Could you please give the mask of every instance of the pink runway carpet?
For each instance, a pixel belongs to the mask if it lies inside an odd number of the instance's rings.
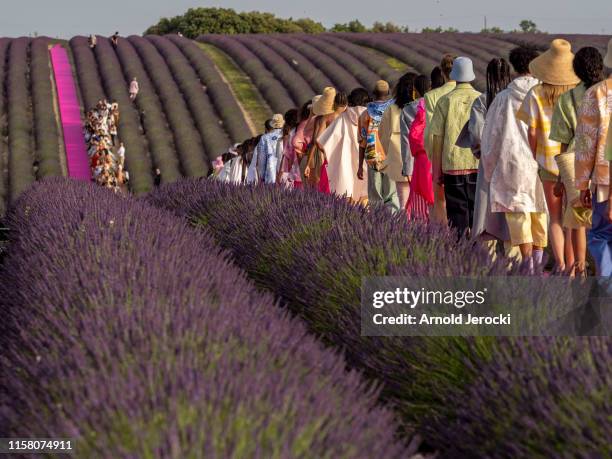
[[[69,176],[76,179],[87,181],[91,180],[91,173],[85,143],[79,104],[67,51],[60,44],[49,49],[56,83],[65,146],[68,171]]]

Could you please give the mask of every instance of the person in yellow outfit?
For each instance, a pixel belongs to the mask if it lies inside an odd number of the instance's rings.
[[[575,264],[571,241],[571,232],[564,233],[563,224],[563,197],[555,194],[559,171],[555,157],[561,153],[561,144],[549,138],[554,107],[560,96],[575,87],[580,81],[573,69],[574,54],[568,41],[561,39],[555,39],[548,50],[539,56],[530,63],[530,73],[542,83],[533,87],[524,99],[517,115],[518,119],[527,125],[529,143],[539,168],[539,175],[543,184],[549,216],[549,239],[555,261],[555,272],[565,272],[566,267]]]

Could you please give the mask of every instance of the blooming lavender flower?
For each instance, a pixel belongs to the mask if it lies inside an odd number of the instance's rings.
[[[610,380],[610,347],[595,339],[584,345],[578,340],[566,340],[565,350],[552,339],[518,339],[514,341],[491,338],[395,337],[361,337],[361,280],[363,276],[386,275],[423,277],[502,276],[522,273],[517,267],[508,271],[507,259],[492,260],[483,248],[464,240],[458,242],[446,227],[406,222],[405,216],[392,214],[380,207],[365,208],[351,204],[343,198],[305,191],[288,191],[266,186],[240,187],[209,181],[185,181],[162,188],[148,197],[148,202],[168,209],[215,237],[257,284],[278,295],[286,306],[303,319],[310,329],[327,343],[344,350],[350,365],[383,384],[382,397],[393,402],[409,429],[416,427],[430,444],[440,448],[449,457],[475,457],[481,453],[487,457],[589,456],[589,451],[605,450],[605,443],[610,436],[609,405],[603,383]],[[519,437],[531,440],[519,447],[517,430],[504,430],[507,423],[522,429]],[[571,388],[572,402],[565,401],[561,387]],[[581,366],[572,368],[570,355],[580,355]],[[533,352],[508,352],[508,342],[519,349],[528,348]],[[546,301],[542,291],[536,290],[533,297]],[[568,415],[573,404],[580,417]],[[526,409],[529,413],[529,423],[521,423]],[[522,372],[508,377],[516,365]],[[554,435],[557,426],[566,436]],[[596,391],[577,389],[581,384]],[[456,426],[465,419],[468,423],[460,428]],[[546,369],[547,362],[560,362]]]
[[[9,252],[0,269],[0,313],[3,319],[0,325],[0,435],[6,437],[75,437],[77,457],[405,457],[404,446],[393,439],[397,427],[390,411],[375,404],[378,390],[353,371],[346,371],[346,362],[338,354],[323,348],[301,324],[276,306],[271,295],[259,293],[205,233],[192,229],[169,213],[93,185],[57,179],[36,184],[20,198],[6,220],[12,229]]]

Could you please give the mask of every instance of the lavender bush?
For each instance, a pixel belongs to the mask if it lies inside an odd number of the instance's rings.
[[[136,77],[139,83],[140,93],[133,103],[140,113],[141,122],[147,141],[154,166],[160,170],[162,183],[170,183],[176,181],[182,176],[174,139],[173,133],[170,129],[160,100],[151,81],[131,43],[127,40],[119,40],[116,51],[126,83]]]
[[[345,51],[336,47],[335,45],[320,39],[316,36],[311,35],[300,37],[305,42],[318,50],[325,55],[329,57],[339,64],[351,74],[355,76],[360,85],[366,88],[370,91],[374,88],[376,83],[382,77],[371,70],[367,64],[364,65],[363,61],[366,60],[362,54],[361,59],[357,59]]]
[[[282,113],[294,107],[295,103],[283,85],[275,79],[273,75],[264,67],[259,58],[250,51],[233,37],[221,35],[211,35],[198,36],[198,41],[211,44],[216,46],[231,57],[237,64],[239,68],[245,72],[253,82],[264,99],[275,112]]]
[[[480,248],[465,241],[457,243],[445,227],[409,225],[403,216],[395,216],[381,208],[364,209],[352,205],[342,199],[311,192],[288,192],[266,187],[234,187],[213,182],[182,182],[162,189],[148,198],[154,204],[170,209],[213,234],[222,245],[232,251],[236,261],[261,286],[274,292],[308,324],[309,328],[329,344],[343,348],[350,364],[365,371],[368,376],[384,383],[382,396],[393,401],[408,427],[417,426],[431,444],[446,451],[462,451],[465,456],[474,457],[481,451],[478,444],[487,441],[480,436],[478,404],[471,404],[463,411],[458,410],[460,397],[468,398],[477,384],[488,384],[491,389],[487,397],[496,398],[501,411],[504,405],[516,403],[515,413],[524,412],[532,397],[517,381],[508,395],[504,390],[505,372],[494,369],[507,349],[505,342],[491,338],[361,337],[360,308],[361,276],[384,275],[405,275],[419,277],[498,276],[508,274],[505,260],[492,261]],[[556,425],[571,425],[544,410],[532,410],[530,424],[522,426],[524,435],[532,435],[537,446],[526,445],[527,450],[535,452],[565,449],[576,454],[572,438],[563,441],[539,432],[554,432]],[[562,396],[547,394],[544,383],[552,385],[571,377],[571,372],[560,372],[552,368],[549,376],[540,380],[541,396],[550,407],[561,406]],[[508,434],[496,449],[487,450],[488,457],[508,457],[507,447],[513,435]],[[453,434],[454,428],[471,408],[470,426],[463,431],[468,438]],[[499,416],[499,422],[483,429],[501,429],[505,421],[499,411],[491,410],[483,419]],[[599,415],[586,408],[582,413],[584,423],[589,424],[597,421]],[[594,396],[585,391],[575,403],[586,403]],[[599,436],[590,446],[601,445],[603,437]],[[583,432],[582,440],[586,441],[590,435]],[[533,342],[516,340],[517,345]],[[540,370],[536,367],[532,376],[537,376]],[[580,422],[576,422],[573,428],[579,430]],[[528,362],[516,363],[528,368]],[[608,370],[602,377],[611,378]],[[484,402],[480,409],[488,409]]]
[[[489,362],[475,361],[473,371],[476,376],[469,387],[460,391],[448,388],[445,402],[453,406],[456,412],[456,420],[449,424],[447,419],[434,419],[424,425],[444,448],[449,457],[472,457],[475,450],[483,457],[514,457],[581,458],[610,457],[612,453],[610,439],[612,435],[612,401],[610,394],[612,359],[612,343],[608,337],[566,339],[536,338],[522,340],[502,339]]]
[[[152,35],[147,38],[157,49],[164,59],[186,101],[202,139],[204,148],[209,160],[212,161],[226,151],[231,142],[225,131],[212,103],[204,90],[201,82],[188,60],[173,42],[164,37]]]
[[[191,40],[175,35],[168,35],[167,38],[173,42],[189,60],[194,69],[197,73],[209,96],[221,118],[224,126],[231,138],[232,142],[239,143],[253,135],[232,92],[228,84],[224,81],[220,72],[216,67],[213,61]]]
[[[272,36],[261,34],[251,35],[253,40],[257,40],[265,44],[281,56],[294,67],[317,93],[321,93],[325,87],[333,86],[332,82],[314,63],[291,47],[282,42],[277,40]]]
[[[7,222],[17,230],[11,237],[10,253],[3,263],[0,291],[2,379],[0,389],[0,423],[2,436],[75,437],[78,457],[348,457],[406,457],[408,452],[393,438],[396,427],[388,410],[375,406],[375,391],[354,372],[346,372],[344,359],[322,347],[307,334],[303,326],[273,305],[272,296],[258,293],[239,270],[232,266],[206,235],[191,229],[168,213],[88,184],[57,180],[39,183],[18,201]]]
[[[31,46],[31,58],[30,65],[32,100],[36,149],[35,156],[38,163],[37,177],[44,177],[63,176],[60,160],[60,140],[54,108],[53,90],[50,76],[52,72],[48,48],[50,39],[43,37],[32,39]]]
[[[191,115],[186,103],[161,55],[149,41],[139,36],[130,36],[128,40],[137,52],[153,83],[163,105],[170,128],[174,134],[174,138],[184,175],[191,177],[197,177],[206,176],[209,165],[204,152],[201,137],[195,126]]]
[[[357,87],[361,86],[357,78],[335,60],[324,54],[316,48],[310,45],[303,39],[302,34],[291,35],[287,34],[273,36],[274,38],[288,45],[313,62],[315,66],[327,75],[337,89],[348,93]]]
[[[96,61],[93,54],[87,45],[87,40],[83,37],[74,37],[69,42],[76,69],[77,79],[84,105],[88,109],[95,106],[100,100],[106,97],[98,71]]]
[[[382,55],[373,52],[369,52],[363,48],[343,39],[339,39],[336,33],[331,34],[321,34],[312,37],[314,41],[326,43],[327,46],[332,46],[343,51],[343,52],[352,56],[358,60],[361,66],[367,66],[373,72],[393,85],[394,85],[401,75],[401,73],[390,66]]]
[[[152,163],[140,122],[140,118],[129,97],[128,90],[129,82],[124,77],[114,49],[109,39],[102,37],[98,37],[94,53],[97,60],[99,71],[107,93],[111,100],[118,103],[120,112],[118,127],[118,132],[120,139],[125,145],[126,150],[125,165],[130,174],[130,187],[134,193],[139,194],[149,191],[153,186]],[[88,46],[86,40],[82,39],[77,46]]]
[[[8,53],[6,89],[8,124],[8,163],[9,195],[12,202],[35,181],[33,152],[34,142],[32,130],[32,115],[30,102],[28,53],[31,39],[22,37],[11,40]]]
[[[395,58],[409,65],[409,70],[413,70],[419,73],[429,75],[434,66],[438,65],[440,58],[433,58],[416,53],[410,49],[397,43],[386,40],[384,34],[341,33],[340,37],[355,44],[372,48]]]
[[[0,169],[0,218],[2,218],[6,210],[6,204],[8,196],[8,179],[3,166]],[[10,43],[10,39],[6,38],[0,38],[0,81],[4,83],[6,72],[6,60]],[[0,120],[5,120],[7,108],[5,104],[5,97],[0,97]],[[4,163],[4,159],[8,150],[5,142],[0,139],[0,162]],[[0,131],[4,136],[6,129],[6,127],[3,121],[0,121]]]
[[[260,41],[254,40],[252,35],[245,35],[236,37],[243,45],[259,58],[262,62],[272,73],[276,79],[282,83],[292,97],[295,107],[300,106],[315,95],[315,91],[293,66],[284,59],[272,49]]]

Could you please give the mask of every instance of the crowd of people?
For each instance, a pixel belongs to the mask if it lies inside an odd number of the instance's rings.
[[[126,187],[129,179],[129,172],[124,168],[125,150],[123,143],[118,141],[117,134],[117,128],[119,120],[119,108],[117,103],[110,103],[105,100],[100,100],[96,106],[87,113],[85,128],[85,138],[90,165],[94,182],[99,185],[119,191]]]
[[[556,273],[574,276],[586,275],[587,248],[595,262],[597,275],[612,277],[612,196],[609,189],[612,154],[612,132],[609,128],[612,110],[612,39],[605,57],[594,47],[584,47],[574,55],[569,42],[558,38],[541,54],[534,48],[519,45],[508,56],[491,59],[486,70],[486,92],[482,94],[471,86],[476,77],[471,58],[446,54],[430,75],[404,74],[392,90],[386,81],[378,81],[372,93],[358,87],[348,95],[330,87],[300,107],[266,121],[265,133],[234,146],[215,163],[218,179],[239,184],[272,183],[291,188],[313,188],[325,193],[335,193],[361,203],[381,203],[393,211],[405,211],[408,218],[447,223],[461,236],[477,239],[496,251],[526,261],[534,272],[542,268],[543,250],[550,245]]]

